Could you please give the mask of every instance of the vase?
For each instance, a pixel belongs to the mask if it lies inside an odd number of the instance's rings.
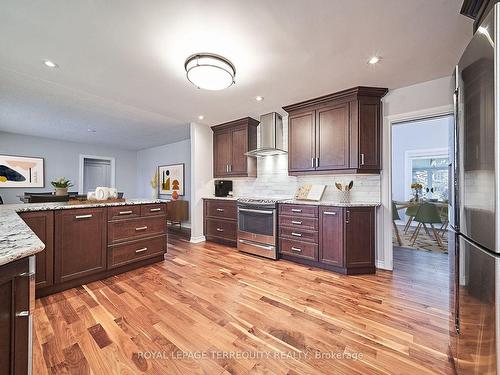
[[[58,196],[64,196],[68,195],[68,188],[57,188],[56,186],[55,191],[55,195]]]
[[[153,200],[154,200],[158,199],[158,193],[156,189],[154,189],[153,191],[152,189],[151,198]]]

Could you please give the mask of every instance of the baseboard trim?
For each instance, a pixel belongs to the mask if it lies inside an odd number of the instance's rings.
[[[375,263],[376,268],[379,269],[387,270],[392,271],[392,267],[387,266],[385,262],[383,261],[377,260]]]
[[[203,236],[197,236],[195,237],[191,236],[190,241],[192,243],[198,243],[205,242],[206,240],[205,236],[201,235]]]

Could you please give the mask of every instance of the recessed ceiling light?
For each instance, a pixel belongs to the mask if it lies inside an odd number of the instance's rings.
[[[199,120],[203,120],[204,118],[204,116],[203,115],[199,115],[198,118]]]
[[[47,67],[52,68],[58,68],[58,65],[55,63],[49,60],[44,60],[43,62]]]
[[[368,64],[369,64],[373,65],[378,63],[379,61],[380,63],[381,58],[378,56],[374,56],[372,57],[368,60]]]
[[[262,96],[257,96],[256,95],[255,100],[259,102],[264,100],[264,97]]]
[[[184,66],[186,71],[187,79],[198,88],[208,90],[221,90],[229,87],[235,83],[235,78],[236,70],[234,66],[230,61],[223,57],[215,54],[207,53],[198,53],[187,58]]]
[[[86,130],[90,133],[96,133],[96,130],[91,128],[89,128]]]

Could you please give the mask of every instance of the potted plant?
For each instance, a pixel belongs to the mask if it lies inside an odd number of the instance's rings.
[[[68,188],[72,186],[74,186],[73,185],[70,180],[64,177],[62,177],[58,179],[51,182],[52,186],[54,186],[55,190],[55,195],[58,196],[63,196],[68,195]]]

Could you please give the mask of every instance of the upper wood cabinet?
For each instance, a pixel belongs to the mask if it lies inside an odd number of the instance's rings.
[[[214,177],[256,177],[256,158],[247,156],[244,154],[257,147],[257,131],[258,121],[248,117],[211,127],[213,132],[213,159]]]
[[[382,108],[381,99],[387,92],[387,88],[356,87],[351,89],[284,107],[282,108],[289,113],[288,129],[289,149],[289,174],[294,175],[307,174],[342,173],[379,173],[381,168],[381,128]]]

